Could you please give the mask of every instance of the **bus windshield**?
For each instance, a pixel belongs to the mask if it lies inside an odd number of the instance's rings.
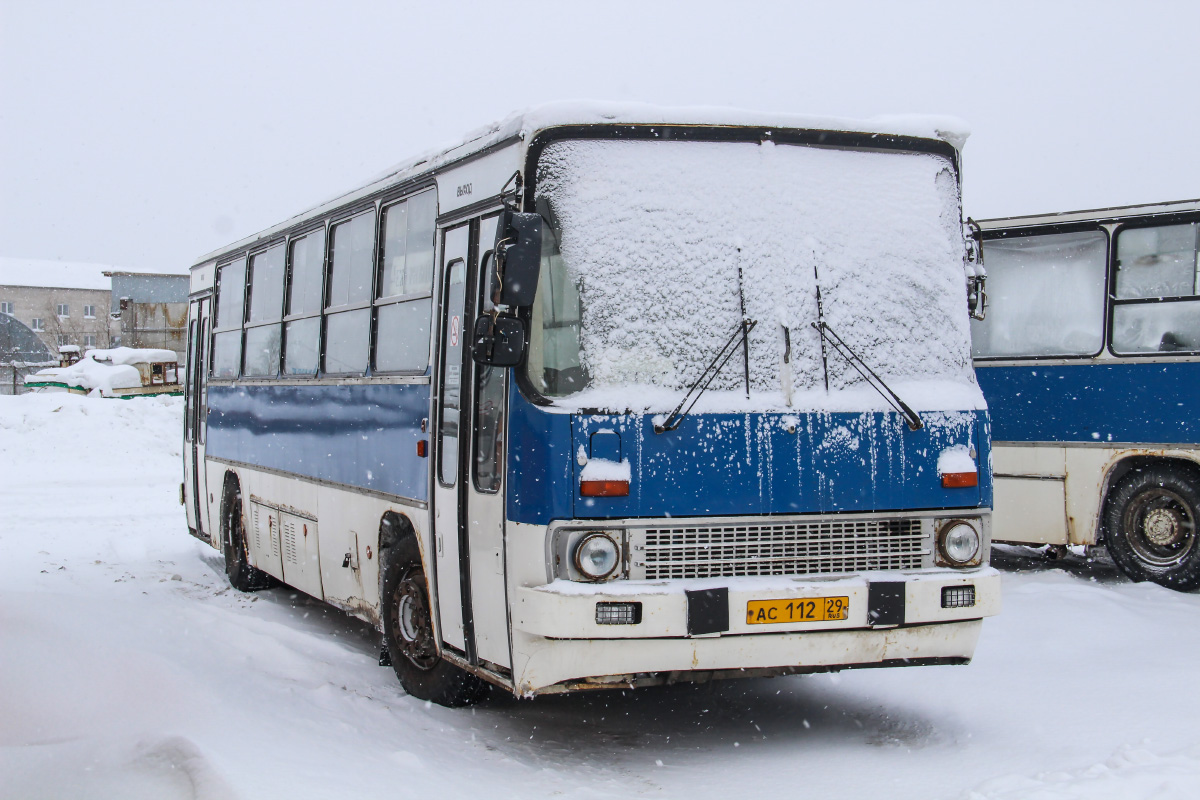
[[[536,207],[546,220],[538,297],[532,311],[526,375],[533,388],[559,406],[620,411],[668,411],[740,324],[743,315],[758,322],[748,341],[750,398],[745,395],[746,368],[740,351],[713,382],[697,410],[812,410],[835,407],[868,411],[883,402],[845,361],[831,352],[824,364],[817,330],[819,283],[823,319],[883,378],[909,387],[905,399],[925,408],[977,408],[978,394],[971,373],[958,184],[952,164],[942,156],[910,152],[854,150],[757,142],[634,141],[564,139],[546,146],[536,171]]]

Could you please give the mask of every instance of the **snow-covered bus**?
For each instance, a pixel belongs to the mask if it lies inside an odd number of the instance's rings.
[[[202,258],[192,269],[184,500],[192,533],[224,552],[231,584],[248,591],[280,581],[375,624],[402,685],[411,695],[450,705],[473,702],[491,684],[520,695],[861,667],[967,663],[985,618],[999,610],[999,576],[989,565],[989,421],[970,361],[968,294],[977,270],[968,265],[960,212],[959,135],[934,119],[863,123],[725,112],[559,105],[513,116],[459,145],[402,165],[363,187]]]
[[[996,541],[1044,545],[1061,554],[1069,545],[1104,545],[1118,568],[1133,580],[1151,580],[1182,591],[1200,587],[1200,423],[1193,405],[1200,378],[1200,200],[980,221],[989,284],[989,310],[985,320],[973,322],[975,364],[993,419]]]

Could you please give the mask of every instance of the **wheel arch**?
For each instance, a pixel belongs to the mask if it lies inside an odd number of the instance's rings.
[[[410,544],[416,550],[427,575],[429,565],[425,564],[424,553],[416,527],[407,514],[388,509],[380,519],[378,543],[379,571],[378,577],[380,597],[383,597],[384,582],[388,571],[392,564],[393,556],[404,547]]]
[[[1130,474],[1137,471],[1154,467],[1164,467],[1186,473],[1200,486],[1200,462],[1180,455],[1134,453],[1123,457],[1111,464],[1102,481],[1101,496],[1097,516],[1097,544],[1104,544],[1107,536],[1106,521],[1110,501],[1117,486]]]

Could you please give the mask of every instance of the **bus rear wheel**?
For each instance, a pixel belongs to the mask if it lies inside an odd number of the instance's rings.
[[[1151,581],[1179,591],[1190,591],[1200,588],[1200,488],[1195,477],[1189,473],[1162,466],[1154,466],[1134,471],[1117,486],[1108,501],[1105,514],[1106,544],[1110,555],[1121,571],[1134,581]]]
[[[450,707],[460,707],[474,704],[485,698],[490,688],[489,684],[440,658],[434,636],[425,574],[411,552],[401,552],[389,565],[385,574],[383,597],[383,622],[385,643],[392,666],[404,690],[413,697]],[[401,546],[402,551],[410,551],[416,548]]]

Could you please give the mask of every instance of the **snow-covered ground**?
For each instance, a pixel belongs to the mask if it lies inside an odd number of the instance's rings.
[[[372,628],[283,588],[246,596],[227,588],[219,554],[189,537],[178,500],[181,402],[171,397],[116,401],[61,395],[0,397],[0,798],[216,798],[445,797],[884,798],[1200,798],[1200,597],[1125,581],[1106,563],[1088,564],[1080,555],[1052,565],[1023,550],[1005,551],[1005,611],[988,622],[971,666],[866,671],[520,701],[498,697],[475,709],[447,710],[405,697],[389,668],[376,666],[377,638]]]

